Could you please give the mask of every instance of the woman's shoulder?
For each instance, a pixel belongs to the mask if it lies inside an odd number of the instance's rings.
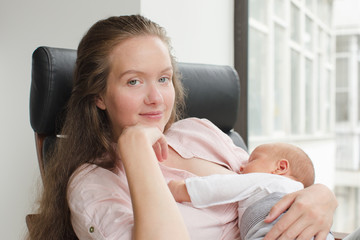
[[[200,126],[217,129],[221,131],[222,130],[218,129],[216,125],[214,124],[209,120],[205,118],[204,118],[188,117],[190,118],[186,118],[179,120],[172,124],[172,125],[169,130],[180,127],[184,127],[184,126],[188,128]]]
[[[68,188],[68,192],[71,192],[76,189],[83,188],[92,188],[96,185],[120,185],[124,177],[119,168],[116,167],[113,171],[100,167],[95,164],[86,163],[77,168],[71,176],[69,180]]]
[[[71,182],[84,178],[89,178],[96,177],[96,175],[107,174],[107,170],[103,168],[99,167],[95,164],[86,163],[84,164],[83,164],[76,169],[71,176],[69,182]]]
[[[170,138],[173,137],[177,137],[179,138],[183,136],[193,135],[200,136],[219,135],[223,137],[227,135],[221,131],[217,126],[207,119],[203,118],[199,118],[191,117],[192,118],[187,118],[180,120],[176,122],[166,131],[165,135]]]
[[[196,157],[200,158],[223,165],[225,165],[230,169],[237,172],[241,165],[247,160],[248,154],[242,149],[234,144],[230,137],[220,130],[217,126],[207,119],[191,118],[187,118],[174,123],[165,134],[169,145],[184,158],[189,158]]]
[[[212,141],[217,136],[216,132],[221,131],[212,123],[208,119],[191,118],[187,118],[178,121],[173,124],[165,133],[165,135],[169,145],[179,152],[185,154],[184,158],[194,157],[192,156],[194,149],[192,148],[199,148],[195,145],[203,145],[207,143]],[[187,156],[187,153],[191,155]]]

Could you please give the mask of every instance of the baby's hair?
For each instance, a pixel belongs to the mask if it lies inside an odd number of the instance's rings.
[[[302,182],[305,188],[313,184],[315,179],[315,172],[313,164],[311,160],[307,154],[303,150],[296,146],[291,144],[283,143],[274,143],[272,149],[273,156],[280,159],[286,159],[289,161],[291,174],[296,180]]]

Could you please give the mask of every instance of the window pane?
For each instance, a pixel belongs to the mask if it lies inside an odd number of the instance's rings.
[[[351,136],[347,134],[343,134],[337,133],[336,136],[336,148],[337,146],[336,155],[336,167],[340,169],[352,169],[352,159],[354,159],[353,152],[354,154],[353,144],[351,144],[353,141],[352,136]]]
[[[332,18],[332,10],[331,12],[332,8],[333,0],[324,0],[324,21],[327,25],[328,27],[331,26]]]
[[[351,232],[359,227],[360,219],[359,215],[360,209],[360,204],[359,206],[360,198],[360,188],[348,186],[336,186],[335,191],[336,197],[338,201],[338,207],[335,213],[334,223],[335,223],[337,227],[341,229],[341,231],[346,232]]]
[[[330,64],[332,60],[331,58],[332,56],[331,38],[332,37],[328,34],[326,34],[325,37],[325,46],[326,50],[325,48],[327,63],[329,63]]]
[[[250,28],[249,35],[249,104],[248,102],[249,110],[249,135],[262,135],[264,127],[261,120],[265,120],[263,114],[264,113],[262,99],[266,97],[264,92],[264,88],[263,83],[266,79],[267,73],[266,57],[267,53],[266,45],[267,37],[266,35],[254,29]],[[262,66],[260,71],[259,66]]]
[[[336,61],[336,87],[339,91],[339,88],[346,89],[348,88],[348,60],[345,58],[338,58]]]
[[[319,16],[321,21],[328,26],[332,25],[331,24],[331,14],[332,4],[332,0],[318,0],[318,16]]]
[[[284,20],[285,20],[285,0],[275,0],[273,5],[274,13],[276,16]]]
[[[358,72],[358,94],[357,96],[358,104],[357,106],[359,110],[358,109],[358,121],[360,121],[360,109],[359,109],[360,107],[360,64],[358,61],[358,70],[357,68]]]
[[[325,74],[324,85],[324,101],[323,105],[324,109],[324,114],[326,126],[324,128],[325,131],[328,132],[330,131],[331,121],[331,92],[330,94],[331,88],[331,71],[327,70],[326,70]]]
[[[310,18],[306,17],[305,26],[304,43],[306,47],[309,51],[312,51],[313,47],[313,22]]]
[[[268,0],[250,0],[249,3],[249,11],[250,17],[255,19],[265,24],[267,24],[267,8]]]
[[[299,134],[300,132],[300,80],[300,68],[299,70],[300,62],[300,58],[299,53],[293,50],[291,52],[291,125],[292,133],[295,134]]]
[[[323,48],[323,39],[322,34],[323,36],[323,32],[322,28],[319,27],[318,30],[318,37],[317,35],[318,41],[318,46],[317,46],[320,52]]]
[[[321,118],[322,116],[321,112],[322,102],[321,98],[322,94],[322,86],[321,81],[322,83],[322,78],[323,62],[323,58],[321,53],[318,53],[318,57],[317,80],[317,103],[316,105],[318,109],[317,108],[318,115],[316,127],[316,129],[321,129],[322,125],[321,121],[323,120]]]
[[[308,134],[312,133],[313,129],[312,123],[313,115],[314,100],[313,99],[313,68],[312,61],[308,59],[306,59],[305,68],[305,95],[306,96],[305,101],[306,101],[305,106],[306,115],[305,118],[305,130]]]
[[[309,10],[313,12],[314,11],[314,7],[315,1],[313,0],[306,0],[306,6]]]
[[[349,44],[350,38],[349,36],[338,36],[336,39],[336,52],[348,52],[349,50],[350,42]]]
[[[340,92],[336,93],[336,121],[339,122],[345,122],[349,120],[348,115],[348,108],[349,104],[348,99],[348,93],[346,92]]]
[[[296,42],[299,43],[300,43],[300,12],[298,7],[293,4],[291,4],[291,39]]]
[[[282,27],[275,24],[274,31],[275,38],[274,45],[274,98],[275,96],[274,103],[274,130],[279,131],[284,130],[284,109],[283,105],[285,100],[284,95],[283,89],[285,76],[284,66],[286,65],[285,58],[285,31]]]

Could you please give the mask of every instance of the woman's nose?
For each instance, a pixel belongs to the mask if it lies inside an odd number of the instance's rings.
[[[147,95],[145,99],[145,103],[148,104],[154,104],[161,103],[163,101],[163,97],[161,92],[159,88],[160,87],[155,84],[150,84],[148,87]]]

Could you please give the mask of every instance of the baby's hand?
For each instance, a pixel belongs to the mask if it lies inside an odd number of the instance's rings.
[[[186,185],[184,180],[180,181],[175,181],[173,180],[168,183],[168,186],[176,202],[191,202],[191,200],[187,190]]]

